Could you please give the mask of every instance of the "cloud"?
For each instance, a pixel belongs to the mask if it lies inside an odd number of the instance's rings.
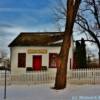
[[[87,53],[89,56],[90,54],[96,56],[94,57],[98,58],[98,53],[99,51],[97,46],[96,45],[96,44],[88,42],[86,43]]]
[[[0,28],[0,49],[3,50],[9,54],[9,50],[8,46],[11,41],[15,39],[13,38],[17,38],[16,37],[20,32],[24,31],[28,31],[28,29],[23,27],[17,27],[19,26],[14,27],[16,26],[12,27],[5,27],[5,24],[4,27],[2,25],[2,31]],[[2,47],[2,48],[1,49],[1,47]]]
[[[38,10],[31,9],[29,8],[30,9],[26,8],[22,9],[24,8],[0,8],[0,12],[36,12]]]
[[[0,26],[0,28],[5,27],[12,27],[12,25],[10,24],[5,23],[7,24],[3,23],[1,23]]]
[[[8,53],[9,51],[8,44],[13,40],[15,39],[17,35],[18,35],[22,32],[38,32],[51,31],[55,31],[55,29],[54,25],[49,23],[48,25],[48,23],[46,24],[33,26],[29,27],[31,26],[17,26],[13,25],[15,26],[10,25],[6,25],[4,24],[0,30],[0,47],[4,47],[2,49],[7,51]]]
[[[34,32],[51,31],[55,31],[55,28],[52,22],[52,17],[51,8],[50,8],[53,3],[51,3],[51,0],[42,0],[42,3],[41,0],[35,0],[37,1],[31,0],[18,0],[20,1],[12,0],[2,0],[0,3],[0,47],[2,47],[2,49],[7,51],[7,53],[9,49],[8,48],[8,44],[21,32]]]

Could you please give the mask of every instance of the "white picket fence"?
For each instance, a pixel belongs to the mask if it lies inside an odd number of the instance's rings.
[[[77,69],[75,70],[71,70],[68,74],[68,80],[70,84],[100,84],[100,69]]]
[[[47,71],[42,71],[38,72],[28,73],[23,74],[19,74],[15,75],[17,74],[12,74],[9,72],[7,72],[7,84],[23,84],[21,85],[25,84],[29,84],[28,85],[32,84],[36,85],[34,84],[45,84],[54,83],[55,81],[55,79],[56,73]],[[68,81],[66,81],[70,84],[100,84],[100,69],[75,69],[77,70],[72,70],[68,71],[67,76]],[[1,73],[0,74],[0,84],[4,84],[5,77],[5,73],[3,72]]]
[[[55,78],[56,74],[57,73],[53,73],[46,71],[41,71],[37,72],[30,73],[20,74],[16,74],[18,75],[14,74],[7,73],[7,84],[23,84],[21,85],[25,84],[29,84],[27,85],[34,84],[43,84],[54,83]],[[0,84],[4,84],[5,80],[5,74],[3,73],[4,74],[0,74]]]

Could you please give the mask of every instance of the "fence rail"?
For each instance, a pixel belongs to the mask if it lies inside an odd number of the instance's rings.
[[[56,73],[54,73],[43,71],[38,72],[29,73],[21,74],[16,74],[18,75],[14,74],[7,73],[7,84],[41,84],[45,83],[46,84],[50,83],[54,83]],[[0,84],[4,84],[4,82],[5,74],[3,73],[4,74],[0,74]]]
[[[69,73],[69,78],[68,76],[69,80],[69,83],[74,84],[100,84],[100,69],[77,69],[75,70],[71,70]]]
[[[15,75],[17,74],[12,74],[9,72],[7,72],[7,84],[45,84],[43,83],[47,84],[50,83],[54,83],[56,74],[55,72],[43,71],[39,72],[35,72],[31,73],[19,74]],[[100,69],[79,69],[75,70],[72,70],[68,71],[67,75],[68,83],[73,84],[100,84]],[[3,71],[2,74],[0,71],[0,84],[4,84],[5,75]]]

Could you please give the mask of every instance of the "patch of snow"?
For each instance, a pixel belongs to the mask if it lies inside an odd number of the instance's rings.
[[[100,86],[98,85],[69,85],[65,88],[67,89],[60,90],[56,90],[49,88],[52,86],[50,85],[51,86],[45,85],[28,85],[30,86],[26,85],[22,86],[23,85],[10,85],[12,86],[7,86],[7,99],[5,100],[100,100]],[[4,91],[4,87],[2,86],[0,86],[0,100],[4,100],[3,97]]]

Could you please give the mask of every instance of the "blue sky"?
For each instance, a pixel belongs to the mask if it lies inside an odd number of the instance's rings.
[[[8,45],[20,32],[33,32],[50,31],[57,31],[57,28],[55,24],[53,13],[53,9],[56,4],[56,0],[0,0],[0,50],[3,51],[1,50],[8,52],[9,54],[9,50]],[[80,35],[76,35],[77,39],[80,39],[81,36]],[[89,47],[91,47],[90,45],[89,43]],[[95,49],[94,50],[95,52]]]
[[[36,29],[37,28],[33,28],[36,27],[38,25],[44,24],[44,25],[48,23],[48,24],[52,24],[50,23],[54,20],[53,19],[51,15],[51,11],[50,9],[52,5],[52,4],[51,0],[42,0],[42,3],[41,0],[0,0],[0,26],[3,27],[18,27],[16,26],[21,27]],[[42,27],[43,30],[45,28],[43,27]],[[41,28],[40,29],[39,31],[41,31]]]
[[[54,1],[52,0],[0,0],[0,49],[3,50],[7,50],[7,51],[9,50],[8,47],[7,47],[10,42],[21,32],[27,32],[44,31],[55,31],[54,18],[52,12],[52,8],[54,4]]]

